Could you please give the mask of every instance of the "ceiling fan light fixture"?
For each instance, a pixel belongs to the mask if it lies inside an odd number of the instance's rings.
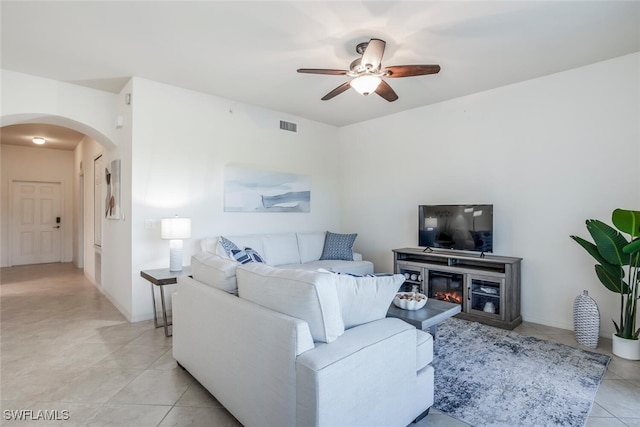
[[[350,86],[354,89],[359,93],[365,96],[375,91],[382,81],[380,77],[371,75],[365,75],[354,78],[350,82]]]
[[[38,145],[42,145],[45,144],[46,141],[45,138],[39,137],[33,137],[32,140],[33,143]]]
[[[303,68],[298,69],[297,73],[304,73],[328,75],[345,75],[352,78],[334,89],[321,98],[322,102],[329,100],[351,88],[365,96],[373,92],[389,102],[397,101],[398,96],[389,84],[381,77],[390,78],[420,76],[439,73],[440,65],[427,65],[423,64],[409,65],[399,65],[382,67],[382,60],[386,44],[384,40],[373,38],[366,42],[358,44],[356,51],[362,56],[352,61],[348,70],[331,69]]]

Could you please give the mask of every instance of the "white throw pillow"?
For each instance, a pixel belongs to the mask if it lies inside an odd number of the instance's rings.
[[[330,343],[345,332],[336,287],[335,275],[311,271],[282,269],[258,263],[250,263],[238,267],[236,272],[238,287],[238,292],[240,297],[278,312],[306,321],[315,341]]]
[[[332,273],[336,278],[336,287],[345,329],[350,328],[379,319],[385,318],[389,307],[400,287],[406,279],[402,274],[373,275],[359,276],[346,273]]]
[[[227,258],[223,258],[215,254],[208,252],[202,252],[192,256],[191,261],[191,269],[193,278],[203,283],[213,287],[230,293],[237,294],[236,275],[236,269],[240,264],[236,261]]]
[[[322,255],[325,239],[325,232],[312,232],[308,233],[297,233],[297,238],[301,264],[313,261],[318,261]]]

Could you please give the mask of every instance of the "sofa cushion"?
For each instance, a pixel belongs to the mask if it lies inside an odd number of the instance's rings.
[[[264,252],[260,252],[264,255],[266,261],[269,265],[276,266],[287,264],[296,264],[300,263],[300,257],[297,238],[295,233],[279,233],[275,234],[265,234],[262,238],[263,248]]]
[[[312,335],[315,341],[330,343],[345,332],[337,293],[335,278],[333,274],[302,270],[292,270],[273,267],[263,264],[250,263],[238,267],[236,271],[239,297],[284,314],[301,319],[307,322]]]
[[[385,318],[390,305],[398,290],[405,280],[404,276],[400,274],[368,275],[363,276],[339,273],[332,273],[336,278],[336,287],[345,329],[351,328],[369,322]]]
[[[353,247],[357,234],[338,234],[327,231],[326,233],[324,247],[320,260],[346,260],[353,261]]]
[[[300,258],[300,263],[305,263],[319,260],[322,255],[325,239],[325,232],[311,232],[307,233],[297,233],[297,239]]]
[[[236,270],[238,263],[227,258],[224,258],[210,252],[202,252],[192,256],[191,261],[191,269],[193,278],[203,283],[213,287],[230,293],[237,294],[236,275]]]
[[[369,261],[353,261],[331,260],[320,260],[316,261],[313,261],[302,264],[288,264],[279,266],[280,268],[295,269],[299,269],[315,271],[322,269],[333,272],[340,273],[347,273],[363,275],[368,274],[373,274],[373,264]]]

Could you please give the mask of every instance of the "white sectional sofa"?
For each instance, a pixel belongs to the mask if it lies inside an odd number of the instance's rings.
[[[235,292],[236,288],[235,270],[241,264],[231,257],[220,242],[222,236],[240,249],[250,248],[258,253],[266,264],[281,268],[315,270],[322,268],[330,271],[365,275],[374,273],[372,262],[361,259],[362,255],[351,250],[351,259],[323,259],[327,235],[339,239],[346,236],[356,236],[326,232],[316,232],[296,233],[283,233],[221,236],[206,238],[201,241],[201,252],[192,257],[191,266],[193,277],[205,283],[214,283],[227,291]],[[340,258],[349,258],[347,255]]]
[[[387,309],[404,278],[400,275],[364,277],[327,272],[276,268],[262,263],[249,263],[236,268],[238,296],[224,290],[226,285],[216,286],[187,277],[179,277],[177,291],[173,297],[173,357],[206,388],[246,427],[343,427],[404,427],[427,413],[433,402],[432,336],[398,319],[385,317]]]

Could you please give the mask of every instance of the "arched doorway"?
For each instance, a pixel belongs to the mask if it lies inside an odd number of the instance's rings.
[[[98,286],[101,282],[101,249],[94,246],[95,227],[101,225],[94,220],[94,199],[98,200],[101,195],[94,194],[96,173],[93,169],[93,161],[115,145],[92,127],[67,118],[56,116],[16,115],[2,118],[2,184],[3,193],[0,205],[2,212],[2,267],[44,262],[72,262],[86,273]],[[15,226],[25,214],[29,218],[42,219],[46,222],[42,238],[21,238]],[[17,189],[22,187],[28,191],[41,188],[57,187],[61,193],[58,207],[48,199],[41,200],[42,206],[27,197],[23,201]],[[38,254],[34,242],[60,248],[57,259]],[[31,138],[35,136],[41,136],[50,141],[42,148],[34,148]],[[77,139],[61,149],[53,143],[61,144],[60,134]],[[16,255],[34,250],[34,257]],[[25,146],[15,142],[20,139],[33,146]],[[19,213],[21,204],[27,205],[26,212]],[[21,236],[34,236],[31,229]],[[15,140],[5,145],[5,139],[11,137]],[[58,241],[51,237],[48,241],[46,236],[57,236]]]

